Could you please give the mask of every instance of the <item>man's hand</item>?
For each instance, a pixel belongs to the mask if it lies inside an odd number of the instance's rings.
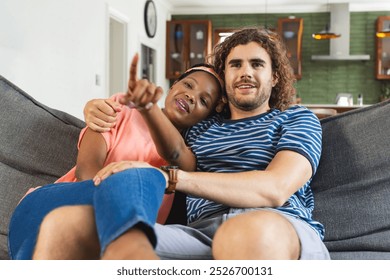
[[[117,102],[110,99],[93,99],[88,102],[84,108],[84,118],[88,127],[93,130],[97,132],[108,132],[111,128],[115,126],[116,120],[117,112],[121,111],[121,105]]]

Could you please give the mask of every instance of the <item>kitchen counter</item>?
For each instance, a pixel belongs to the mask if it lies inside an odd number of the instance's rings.
[[[336,104],[300,104],[310,109],[319,109],[317,108],[324,109],[334,109],[338,112],[336,113],[340,113],[364,107],[367,107],[371,105],[358,105],[344,106],[340,106]]]

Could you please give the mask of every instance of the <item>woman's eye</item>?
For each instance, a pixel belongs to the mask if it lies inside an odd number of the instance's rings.
[[[201,98],[201,104],[205,106],[207,106],[207,100],[205,98]]]
[[[186,87],[190,89],[192,89],[192,84],[187,82],[184,82],[185,87]]]

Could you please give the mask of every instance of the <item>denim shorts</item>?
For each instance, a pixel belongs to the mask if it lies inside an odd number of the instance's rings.
[[[94,211],[98,235],[102,253],[109,243],[135,225],[141,225],[152,244],[156,245],[156,238],[153,229],[162,200],[166,184],[164,176],[154,168],[138,168],[123,171],[110,176],[96,188],[91,180],[71,183],[60,183],[47,185],[39,188],[26,196],[19,204],[14,211],[10,222],[8,240],[9,254],[11,259],[31,259],[33,254],[40,226],[45,216],[51,211],[62,206],[81,205],[91,205]]]
[[[156,251],[160,258],[165,259],[187,259],[206,260],[213,259],[211,250],[212,240],[216,231],[220,225],[228,219],[243,213],[251,211],[274,211],[280,214],[284,217],[292,224],[296,231],[300,240],[301,246],[300,260],[314,259],[319,260],[326,260],[330,259],[329,253],[323,242],[317,233],[307,223],[296,217],[286,214],[279,210],[268,208],[231,208],[230,210],[217,214],[209,218],[196,221],[188,226],[178,225],[155,225],[155,230],[158,242],[157,243]]]

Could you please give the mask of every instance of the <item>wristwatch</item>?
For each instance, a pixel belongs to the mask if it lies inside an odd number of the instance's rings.
[[[177,174],[179,168],[180,167],[171,165],[169,166],[161,166],[160,169],[168,173],[168,188],[165,189],[165,193],[167,194],[171,194],[175,192],[176,186],[177,181],[178,183]]]

